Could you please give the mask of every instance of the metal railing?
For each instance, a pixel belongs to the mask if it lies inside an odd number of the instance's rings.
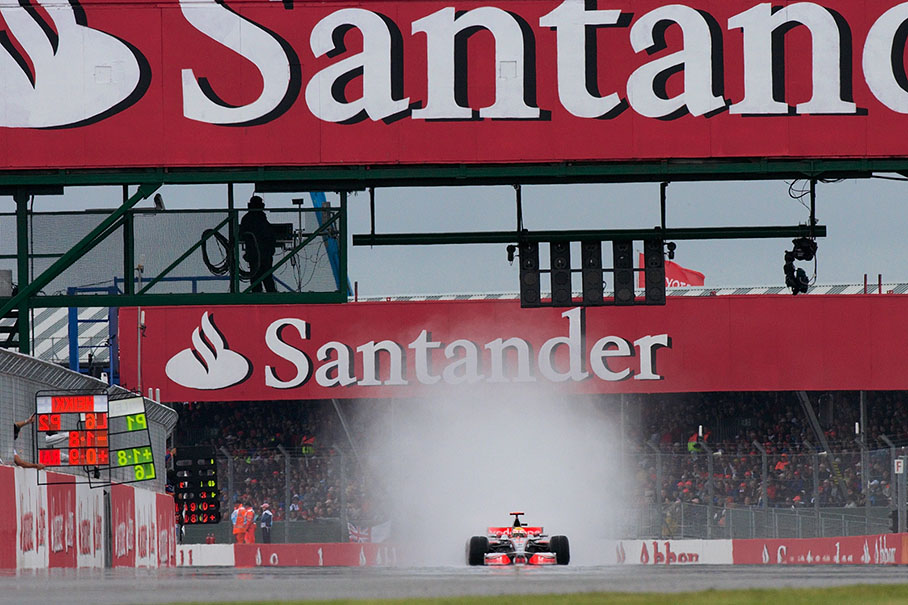
[[[665,505],[650,505],[624,511],[619,531],[622,538],[651,539],[716,539],[775,538],[807,538],[877,534],[890,532],[890,509],[886,507],[872,507],[870,518],[866,517],[864,511],[852,508],[796,509],[748,507],[744,508],[722,508],[710,513],[710,506],[678,502]]]
[[[778,538],[842,536],[892,532],[890,512],[899,509],[898,486],[893,473],[895,461],[908,454],[908,448],[891,446],[871,449],[861,440],[854,449],[825,451],[807,442],[796,445],[773,446],[769,444],[694,444],[686,451],[664,451],[652,445],[631,455],[638,480],[633,487],[643,504],[623,514],[620,535],[627,538]],[[883,443],[891,443],[883,436]]]

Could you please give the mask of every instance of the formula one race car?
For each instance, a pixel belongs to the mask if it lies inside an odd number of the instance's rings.
[[[526,526],[521,523],[520,516],[524,512],[511,512],[514,522],[512,527],[489,527],[486,536],[472,536],[468,542],[466,555],[468,564],[472,566],[481,565],[568,565],[570,558],[570,551],[568,537],[562,535],[550,536],[544,535],[542,526]]]

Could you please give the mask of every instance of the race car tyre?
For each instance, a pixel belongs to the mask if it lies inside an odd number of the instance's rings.
[[[467,550],[467,556],[468,564],[472,566],[480,565],[484,565],[484,556],[488,550],[489,546],[488,538],[484,536],[474,536],[470,538]]]
[[[559,565],[567,565],[570,560],[570,550],[568,536],[561,535],[551,536],[550,543],[550,547],[556,558],[556,563]]]

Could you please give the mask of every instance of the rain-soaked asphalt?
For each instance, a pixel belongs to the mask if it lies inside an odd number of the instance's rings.
[[[225,568],[183,568],[156,570],[60,570],[11,573],[0,577],[0,603],[25,605],[55,603],[83,604],[87,605],[194,602],[214,603],[280,600],[392,598],[475,595],[573,593],[604,591],[639,592],[678,592],[711,589],[811,587],[888,583],[908,583],[908,567],[761,566],[635,567],[569,567],[552,568],[479,568],[457,567],[413,568],[265,568],[245,569]]]

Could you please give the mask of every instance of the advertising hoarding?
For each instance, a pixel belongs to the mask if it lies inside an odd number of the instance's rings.
[[[668,159],[902,157],[908,149],[902,134],[908,123],[904,28],[908,18],[908,4],[893,2],[766,3],[708,0],[676,4],[653,0],[560,0],[526,0],[446,3],[422,1],[248,2],[126,0],[58,4],[43,0],[34,7],[14,6],[2,10],[11,42],[2,49],[5,85],[0,98],[0,168],[9,169],[168,167],[329,166],[368,164],[458,164],[631,161]]]

